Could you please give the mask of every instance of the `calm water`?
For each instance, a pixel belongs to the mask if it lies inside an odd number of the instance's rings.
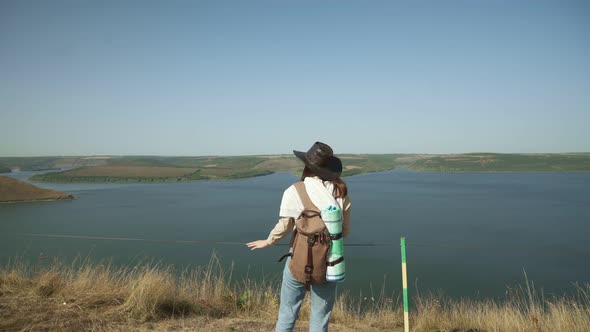
[[[590,174],[574,173],[420,173],[397,170],[347,178],[353,204],[351,233],[344,243],[393,242],[391,247],[346,247],[347,281],[341,285],[354,294],[376,292],[385,284],[388,293],[399,292],[401,284],[399,237],[407,236],[410,292],[442,291],[450,296],[503,296],[507,287],[524,283],[524,274],[547,293],[571,292],[573,282],[590,283]],[[275,174],[268,176],[242,180],[155,184],[39,184],[46,187],[73,193],[79,198],[72,201],[11,204],[0,204],[0,263],[4,264],[16,256],[35,262],[40,254],[69,260],[78,255],[99,260],[109,257],[118,264],[133,264],[148,259],[181,267],[206,264],[215,251],[226,265],[234,264],[234,276],[239,280],[250,278],[279,279],[282,265],[275,261],[288,249],[278,246],[252,252],[242,245],[198,245],[102,240],[23,237],[14,233],[28,233],[140,238],[160,240],[197,240],[243,242],[265,238],[276,222],[282,191],[297,179],[289,174]],[[33,173],[22,172],[11,176],[24,179]]]

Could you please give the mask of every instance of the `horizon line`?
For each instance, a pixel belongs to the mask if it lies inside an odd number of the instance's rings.
[[[269,153],[267,154],[235,154],[203,155],[168,155],[164,154],[160,155],[156,154],[99,154],[77,155],[39,155],[17,156],[0,156],[0,158],[30,158],[69,157],[109,157],[113,158],[120,157],[230,157],[281,156],[287,156],[294,155],[291,153]],[[343,155],[435,155],[455,155],[478,154],[492,154],[515,155],[536,155],[581,154],[590,154],[590,151],[580,151],[576,152],[572,151],[566,152],[512,152],[508,153],[504,152],[476,151],[472,152],[435,153],[397,153],[393,152],[381,153],[338,153],[334,156]]]

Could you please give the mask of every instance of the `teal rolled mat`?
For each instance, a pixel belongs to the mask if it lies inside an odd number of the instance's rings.
[[[340,208],[335,206],[329,206],[329,207],[321,211],[321,216],[331,236],[342,234],[342,214]],[[333,266],[328,266],[326,277],[327,281],[336,282],[344,281],[345,277],[345,262],[344,260]],[[341,238],[337,240],[332,240],[332,245],[329,253],[328,260],[330,262],[335,261],[343,256],[343,239]]]

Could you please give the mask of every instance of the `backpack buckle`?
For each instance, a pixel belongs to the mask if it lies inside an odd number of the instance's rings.
[[[307,242],[309,246],[313,246],[314,245],[316,241],[316,236],[318,235],[313,235],[315,236],[308,236]]]
[[[307,275],[311,275],[313,271],[313,266],[307,265],[305,267],[305,272]]]

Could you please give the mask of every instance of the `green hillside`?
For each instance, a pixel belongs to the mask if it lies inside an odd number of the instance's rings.
[[[89,156],[46,156],[44,157],[0,157],[0,165],[10,168],[14,168],[23,171],[36,171],[53,170],[63,168],[103,165],[107,163],[107,161],[113,157]]]
[[[432,171],[455,172],[469,171],[490,172],[539,172],[544,171],[555,172],[590,171],[590,154],[505,154],[483,153],[472,153],[470,154],[444,155],[430,157],[417,160],[408,168],[419,171]]]
[[[51,169],[65,167],[74,169],[65,171],[36,175],[31,178],[36,181],[63,182],[170,182],[215,179],[237,179],[265,175],[277,172],[288,172],[300,176],[304,164],[292,154],[281,155],[233,156],[164,157],[160,156],[101,156],[77,157],[0,158],[0,164],[25,170]],[[348,176],[401,168],[418,171],[461,172],[590,172],[590,153],[550,154],[508,154],[486,153],[469,153],[464,154],[429,155],[419,154],[340,154],[344,167],[343,176]]]
[[[265,155],[261,156],[234,156],[220,157],[216,156],[194,157],[163,157],[157,156],[103,157],[99,159],[89,159],[85,156],[70,160],[73,166],[88,165],[65,171],[36,175],[30,178],[35,181],[60,182],[172,182],[211,179],[238,179],[271,174],[275,172],[289,172],[296,175],[300,174],[303,168],[303,163],[293,155]],[[395,160],[400,155],[341,155],[345,168],[343,172],[344,176],[387,170],[395,168]]]
[[[132,157],[111,157],[102,159],[100,164],[80,167],[65,171],[36,175],[30,178],[35,181],[56,182],[171,182],[216,179],[230,179],[245,178],[270,174],[274,171],[255,167],[266,159],[248,156],[244,157],[166,157],[134,156]]]

